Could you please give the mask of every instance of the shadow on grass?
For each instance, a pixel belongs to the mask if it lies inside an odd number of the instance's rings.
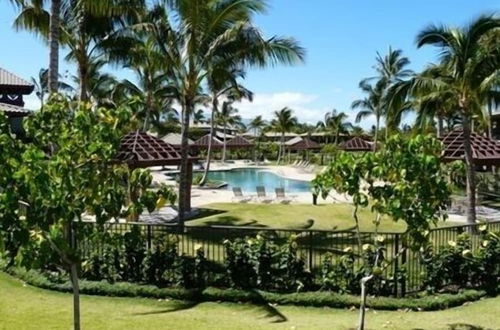
[[[449,329],[452,330],[487,330],[489,329],[480,326],[472,325],[474,324],[459,323],[456,323],[452,324],[448,324]]]
[[[265,313],[264,317],[273,319],[270,323],[280,323],[287,322],[289,319],[276,308],[268,302],[265,299],[258,291],[252,289],[252,305],[248,304],[248,306],[256,307],[257,308]],[[155,315],[164,314],[182,311],[191,309],[196,307],[203,302],[179,301],[172,301],[168,303],[172,305],[169,308],[154,310],[146,312],[136,313],[132,314],[135,316],[140,316]]]
[[[254,302],[258,307],[266,312],[265,317],[269,318],[273,318],[275,319],[271,322],[274,323],[282,323],[288,321],[287,317],[283,314],[276,308],[268,302],[265,299],[258,291],[252,290],[252,292],[254,295]]]
[[[186,223],[203,218],[212,216],[225,213],[229,212],[225,210],[224,210],[209,208],[199,208],[199,213],[186,221]]]
[[[193,308],[195,308],[198,304],[199,306],[199,302],[181,301],[175,301],[171,302],[168,302],[173,305],[168,308],[150,311],[147,312],[135,313],[132,315],[138,316],[155,315],[159,314],[163,314],[181,311],[186,310]]]

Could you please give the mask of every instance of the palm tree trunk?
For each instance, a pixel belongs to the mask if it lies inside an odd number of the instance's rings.
[[[184,102],[182,109],[181,120],[181,163],[179,177],[179,194],[178,192],[179,200],[179,211],[178,209],[179,226],[183,228],[186,214],[189,210],[188,200],[190,189],[189,171],[188,148],[188,141],[189,123],[190,115],[194,108],[194,104],[191,99],[187,98]]]
[[[79,68],[79,98],[80,102],[86,102],[89,100],[88,93],[88,74],[87,69],[84,65],[80,65]]]
[[[437,129],[437,137],[440,138],[442,137],[444,128],[443,125],[443,118],[440,116],[438,116],[437,121],[438,122]]]
[[[146,133],[149,129],[150,125],[150,120],[152,109],[152,97],[150,92],[148,91],[146,95],[146,111],[143,128]]]
[[[379,129],[380,119],[378,116],[376,119],[376,125],[374,137],[374,143],[373,150],[376,151],[378,147],[378,135]]]
[[[284,134],[283,132],[280,140],[280,144],[277,163],[279,166],[281,159],[284,147]]]
[[[488,132],[488,138],[491,139],[492,139],[492,105],[492,101],[490,100],[488,100],[488,106],[487,104],[488,112],[488,122],[487,126]]]
[[[225,122],[224,121],[223,131],[224,129],[223,137],[224,141],[223,142],[223,150],[222,159],[222,163],[225,163],[226,159],[226,126],[227,126]]]
[[[254,164],[257,164],[257,154],[259,147],[259,143],[257,135],[257,128],[254,128],[254,135],[256,139],[256,148],[254,148]]]
[[[213,99],[212,105],[211,122],[209,140],[207,153],[206,164],[203,176],[199,184],[202,186],[205,184],[207,179],[210,167],[212,150],[212,142],[214,135],[214,129],[215,115],[217,111],[218,105],[218,103],[215,97]]]
[[[471,136],[470,119],[467,115],[463,115],[463,121],[464,149],[465,153],[466,173],[466,188],[468,204],[467,207],[467,223],[474,224],[476,220],[476,188],[475,167],[473,159],[471,141]]]
[[[48,77],[49,93],[57,93],[58,89],[59,65],[59,48],[60,26],[60,16],[61,0],[51,0],[51,9],[49,27],[49,70]]]

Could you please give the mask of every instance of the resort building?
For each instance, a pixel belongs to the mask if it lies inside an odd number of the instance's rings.
[[[11,127],[11,132],[21,137],[24,135],[22,124],[23,117],[28,116],[32,112],[24,108],[24,104],[23,95],[28,95],[32,93],[34,89],[33,85],[27,81],[0,67],[0,111],[4,113],[9,119]]]

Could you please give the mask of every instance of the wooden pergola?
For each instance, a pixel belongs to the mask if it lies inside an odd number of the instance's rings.
[[[359,137],[354,137],[340,144],[340,149],[344,150],[345,151],[360,152],[365,151],[370,151],[374,150],[372,144],[365,140]]]
[[[138,130],[127,134],[122,138],[118,152],[113,161],[126,164],[131,168],[145,168],[155,166],[162,166],[181,165],[181,155],[173,146],[158,138]],[[186,197],[185,204],[188,211],[191,209],[191,190],[193,162],[198,159],[189,156],[188,161],[188,190],[185,195]]]
[[[494,140],[488,138],[476,133],[471,132],[471,146],[474,165],[485,166],[500,166],[500,144]],[[443,137],[441,139],[443,146],[442,159],[447,162],[459,160],[465,161],[464,135],[462,130],[453,130]]]

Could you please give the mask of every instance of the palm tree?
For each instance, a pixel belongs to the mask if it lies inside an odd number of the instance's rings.
[[[238,68],[222,68],[217,66],[212,68],[209,71],[207,78],[207,83],[211,101],[212,107],[210,123],[210,137],[207,152],[207,159],[203,177],[200,182],[200,185],[204,185],[207,179],[210,167],[212,152],[212,143],[216,128],[216,120],[219,110],[219,99],[224,98],[233,102],[245,98],[252,101],[253,97],[253,93],[238,83],[238,78],[244,78],[244,71]]]
[[[195,124],[204,123],[206,122],[205,115],[203,109],[198,109],[200,110],[195,111],[193,115],[193,123]]]
[[[472,154],[471,141],[471,131],[474,118],[483,116],[483,109],[487,104],[493,88],[498,85],[498,68],[500,64],[500,49],[498,45],[490,48],[484,46],[484,40],[500,30],[500,19],[491,15],[482,15],[467,26],[460,28],[454,28],[432,25],[421,31],[416,38],[418,48],[428,45],[438,47],[440,51],[440,64],[430,72],[414,76],[412,80],[401,87],[412,98],[416,98],[417,102],[445,104],[447,109],[460,116],[464,137],[465,160],[467,169],[467,194],[468,198],[467,219],[468,223],[474,223],[476,218],[475,206],[476,202],[476,188],[475,167]]]
[[[377,51],[376,62],[374,68],[377,73],[377,76],[368,78],[361,82],[360,87],[364,90],[361,86],[372,83],[380,89],[382,95],[380,101],[385,108],[383,111],[383,116],[385,119],[385,134],[386,140],[389,129],[394,129],[398,127],[405,112],[407,112],[411,110],[408,103],[390,102],[393,97],[391,93],[393,91],[392,87],[397,84],[402,82],[413,76],[413,71],[405,68],[410,64],[409,58],[403,56],[401,50],[389,47],[388,52],[384,57]]]
[[[39,71],[37,78],[31,76],[31,81],[35,88],[35,94],[40,101],[40,105],[42,109],[43,108],[46,96],[49,94],[48,79],[49,73],[49,69],[41,68]],[[62,81],[58,81],[58,89],[63,91],[70,92],[74,89],[68,84]]]
[[[57,92],[58,84],[58,54],[59,42],[70,48],[66,59],[77,62],[79,81],[79,99],[86,102],[89,97],[88,91],[90,64],[104,54],[102,50],[113,42],[111,36],[123,23],[128,21],[128,15],[143,7],[142,1],[136,1],[132,4],[125,0],[102,1],[88,0],[52,0],[51,14],[44,9],[43,1],[37,0],[20,1],[21,5],[21,12],[15,20],[14,26],[19,29],[27,29],[49,39],[50,49],[49,80],[49,89]]]
[[[406,103],[392,103],[387,100],[391,98],[390,92],[391,92],[393,86],[412,77],[414,73],[413,71],[405,68],[410,64],[409,58],[402,56],[402,50],[397,49],[395,50],[389,47],[388,53],[384,56],[377,52],[376,64],[375,69],[378,73],[378,78],[384,85],[385,83],[384,94],[385,103],[387,108],[385,112],[386,130],[386,140],[389,129],[396,129],[399,125],[405,112],[411,111],[410,105]]]
[[[274,112],[274,118],[271,122],[271,126],[273,130],[281,134],[280,144],[278,158],[277,163],[279,164],[281,160],[284,155],[285,150],[285,133],[290,132],[293,128],[293,127],[297,125],[297,118],[293,116],[293,110],[287,107]]]
[[[347,113],[342,112],[338,112],[334,108],[332,111],[325,114],[324,121],[318,122],[316,126],[323,131],[331,135],[335,136],[334,143],[337,146],[340,134],[348,134],[351,129],[352,129],[353,125],[349,122],[346,121],[348,117]]]
[[[224,101],[222,105],[221,109],[217,114],[216,120],[217,124],[220,124],[223,128],[223,145],[222,162],[224,163],[226,159],[226,145],[227,141],[226,136],[227,129],[229,126],[234,127],[242,124],[241,118],[238,114],[238,109],[234,108],[231,101]]]
[[[48,89],[50,93],[56,93],[58,90],[59,68],[59,54],[60,32],[60,15],[62,0],[51,0],[50,12],[44,11],[44,1],[10,0],[21,12],[14,22],[14,28],[19,29],[24,28],[32,31],[36,31],[41,33],[47,37],[49,46],[49,64],[47,81],[48,83]]]
[[[143,122],[143,130],[148,131],[152,125],[157,126],[160,118],[168,114],[172,109],[171,104],[175,96],[172,93],[169,83],[168,77],[163,69],[164,64],[162,55],[155,39],[144,31],[129,31],[125,37],[116,38],[115,44],[110,46],[110,50],[107,56],[111,61],[130,69],[135,73],[137,84],[125,79],[116,86],[117,92],[122,95],[136,98],[139,102],[135,104],[136,112]],[[149,18],[147,12],[141,19],[146,20]],[[128,50],[120,49],[121,46]]]
[[[202,89],[208,78],[208,73],[215,68],[244,68],[248,66],[263,66],[280,63],[292,64],[303,60],[304,51],[293,39],[276,37],[266,39],[258,29],[252,25],[252,18],[254,14],[262,13],[266,6],[263,0],[215,0],[211,1],[199,0],[172,0],[167,2],[170,11],[154,9],[160,14],[149,24],[141,24],[137,29],[146,29],[155,35],[163,53],[165,66],[181,108],[181,156],[182,160],[179,178],[179,225],[183,226],[185,213],[189,207],[188,150],[188,137],[190,120],[196,106],[201,100]]]
[[[263,132],[263,130],[266,126],[267,125],[265,120],[263,120],[262,116],[258,114],[249,124],[249,128],[253,130],[254,130],[254,136],[257,143],[256,147],[254,150],[254,162],[257,163],[258,153],[260,149],[260,138]]]
[[[374,141],[374,149],[378,148],[377,147],[378,139],[378,135],[380,128],[380,122],[381,118],[385,115],[385,106],[384,93],[385,83],[379,80],[378,82],[373,85],[368,83],[367,81],[362,81],[359,86],[367,95],[365,98],[354,101],[351,106],[352,109],[360,109],[356,117],[355,122],[358,123],[364,119],[371,116],[375,116],[376,124],[375,122]]]
[[[350,131],[351,136],[358,137],[363,137],[365,134],[365,132],[363,128],[359,126],[355,125],[357,126],[353,126],[351,132]]]
[[[60,18],[61,0],[51,0],[51,4],[49,24],[49,64],[48,79],[49,91],[52,93],[58,93],[59,63],[60,23]]]

